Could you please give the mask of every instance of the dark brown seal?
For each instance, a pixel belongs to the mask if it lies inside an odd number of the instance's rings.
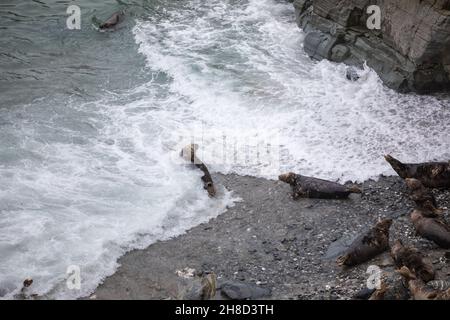
[[[437,202],[432,192],[421,183],[418,179],[412,178],[406,178],[405,181],[407,186],[410,190],[410,197],[416,204],[417,208],[424,209],[431,212],[437,216],[443,213],[443,210],[439,209]]]
[[[426,282],[433,280],[435,277],[435,272],[431,263],[427,262],[424,258],[418,251],[418,250],[412,247],[405,247],[400,240],[396,240],[391,248],[391,255],[394,261],[397,268],[405,266],[414,273],[417,277]]]
[[[371,229],[365,234],[360,236],[353,241],[345,255],[339,257],[337,260],[338,265],[343,266],[353,266],[367,261],[379,254],[389,249],[389,230],[392,223],[392,219],[385,219],[380,221]]]
[[[101,25],[100,23],[99,29],[105,30],[106,29],[110,29],[117,25],[118,23],[122,21],[124,13],[122,12],[116,12],[104,22]]]
[[[415,228],[417,234],[425,238],[434,242],[441,247],[446,249],[450,248],[450,227],[446,221],[441,218],[431,217],[427,217],[425,213],[421,210],[416,208],[411,214],[411,219]]]
[[[290,173],[279,175],[279,180],[287,183],[291,185],[293,190],[292,196],[294,200],[301,198],[310,198],[333,199],[345,199],[352,193],[361,193],[360,189],[356,187],[347,187],[337,183],[321,179],[299,175],[300,174]]]
[[[420,180],[424,186],[432,188],[450,188],[450,162],[441,162],[409,163],[403,163],[389,155],[385,155],[385,159],[392,167],[397,173],[398,175],[404,179],[409,178],[414,178]]]
[[[196,152],[199,146],[195,144],[190,144],[182,149],[179,155],[185,159],[185,160],[190,162],[203,172],[205,174],[201,178],[204,184],[204,188],[208,193],[210,197],[214,197],[216,194],[216,192],[213,181],[208,169],[204,163],[196,156]]]
[[[414,300],[450,300],[450,289],[444,290],[438,290],[427,287],[423,280],[419,279],[410,269],[404,266],[399,269],[399,273],[403,276],[408,285],[411,295]]]

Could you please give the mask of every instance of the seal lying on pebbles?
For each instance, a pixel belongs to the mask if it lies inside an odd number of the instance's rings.
[[[121,11],[122,12],[117,12],[115,13],[98,27],[102,30],[110,29],[117,25],[122,19],[124,15],[125,14]]]
[[[438,205],[436,200],[433,194],[430,190],[423,186],[423,185],[418,179],[410,178],[406,178],[405,181],[407,186],[411,192],[410,197],[415,203],[418,208],[429,208],[437,215],[442,213],[442,209],[438,209]]]
[[[347,251],[347,253],[337,259],[338,266],[353,266],[367,261],[379,254],[389,249],[389,230],[392,223],[392,219],[385,219],[380,221],[371,229],[365,234],[360,236],[354,240]]]
[[[450,227],[444,219],[438,218],[427,217],[425,213],[421,210],[416,208],[411,214],[411,219],[416,230],[417,234],[425,238],[434,242],[441,247],[446,249],[450,248]]]
[[[201,178],[204,184],[204,188],[208,193],[210,197],[214,197],[216,194],[216,192],[212,178],[207,167],[195,154],[199,146],[195,144],[191,144],[181,149],[180,156],[182,157],[187,161],[191,162],[193,164],[205,174]]]
[[[415,274],[409,269],[404,265],[399,271],[399,272],[405,279],[408,285],[411,294],[414,300],[450,300],[450,289],[444,290],[437,290],[427,287],[423,280],[417,278]]]
[[[398,269],[405,266],[414,273],[417,277],[426,282],[432,281],[435,277],[435,272],[432,265],[426,261],[425,261],[423,256],[419,253],[417,249],[410,247],[405,247],[399,239],[391,246],[391,255]]]
[[[333,199],[345,199],[352,193],[361,193],[360,189],[356,187],[347,187],[337,183],[325,180],[300,175],[290,172],[292,173],[283,174],[279,176],[279,180],[291,185],[293,190],[293,199],[296,200],[300,198],[310,198]]]
[[[397,173],[398,175],[404,179],[409,178],[414,178],[420,180],[424,186],[434,188],[450,188],[450,162],[431,162],[411,164],[407,164],[403,163],[389,155],[386,155],[385,158],[387,162],[388,162]]]

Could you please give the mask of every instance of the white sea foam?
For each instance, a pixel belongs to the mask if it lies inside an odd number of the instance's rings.
[[[327,62],[312,62],[302,51],[303,33],[295,27],[292,5],[273,0],[227,1],[209,1],[192,0],[163,3],[168,7],[154,9],[158,13],[138,22],[133,33],[154,80],[126,93],[110,93],[95,103],[79,104],[75,102],[45,101],[2,113],[2,119],[8,126],[0,137],[2,150],[0,197],[0,294],[9,298],[20,289],[20,284],[27,276],[34,279],[33,292],[52,298],[73,298],[90,293],[102,278],[114,272],[117,267],[117,258],[131,248],[141,248],[159,239],[165,239],[219,214],[232,202],[231,194],[225,191],[218,200],[209,199],[202,187],[199,173],[176,163],[180,146],[194,138],[199,142],[212,171],[230,172],[275,178],[278,173],[263,155],[258,162],[240,154],[247,145],[251,156],[267,150],[256,145],[275,147],[273,155],[279,155],[279,172],[290,170],[324,178],[361,180],[391,172],[380,155],[389,152],[405,160],[445,159],[450,157],[449,103],[431,97],[397,94],[383,87],[375,73],[366,69],[360,81],[350,82],[345,79],[345,66]],[[82,291],[71,291],[66,288],[66,268],[71,265],[81,266]],[[226,137],[228,154],[224,161],[222,137]],[[243,148],[233,149],[235,143]]]
[[[255,175],[276,178],[273,172],[265,172],[265,166],[246,165],[244,161],[228,165],[221,165],[222,159],[215,159],[207,150],[222,150],[221,139],[207,140],[209,136],[224,136],[245,141],[252,137],[268,142],[281,141],[280,171],[292,171],[333,179],[360,181],[393,172],[383,159],[382,154],[390,153],[406,161],[419,161],[435,159],[446,159],[450,157],[450,103],[428,96],[402,95],[385,88],[378,77],[372,70],[365,68],[359,81],[350,83],[345,77],[346,66],[325,61],[313,62],[305,54],[302,48],[303,33],[295,26],[291,5],[271,0],[250,0],[247,5],[237,5],[229,1],[212,1],[206,4],[202,1],[190,1],[186,7],[167,14],[166,18],[140,22],[135,29],[136,38],[140,45],[140,50],[147,58],[149,68],[162,70],[172,77],[171,91],[182,101],[183,117],[178,113],[170,116],[181,120],[170,130],[175,133],[192,132],[198,136],[216,171]],[[202,8],[200,15],[194,8]]]

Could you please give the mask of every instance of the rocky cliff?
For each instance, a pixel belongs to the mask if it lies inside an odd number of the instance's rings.
[[[306,33],[304,48],[308,55],[315,59],[327,59],[337,62],[360,66],[365,62],[378,73],[387,86],[402,92],[413,91],[423,93],[438,91],[450,91],[450,0],[293,0],[296,12],[297,23]],[[378,5],[381,10],[381,29],[368,30],[367,21],[371,14],[366,13],[368,5]]]

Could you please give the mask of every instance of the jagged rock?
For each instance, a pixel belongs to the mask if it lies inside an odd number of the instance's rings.
[[[414,91],[424,93],[435,91],[450,91],[450,0],[427,1],[417,0],[379,0],[375,2],[367,0],[294,0],[297,23],[306,33],[304,48],[307,54],[316,59],[327,59],[338,62],[343,62],[350,65],[361,66],[367,61],[368,66],[374,69],[387,86],[402,92]],[[377,4],[381,10],[381,29],[368,30],[366,23],[369,16],[366,12],[368,5]]]
[[[268,289],[262,288],[256,285],[239,282],[235,282],[227,281],[222,283],[220,287],[222,294],[230,299],[235,300],[247,300],[247,299],[251,300],[269,296],[271,295],[271,291]]]

